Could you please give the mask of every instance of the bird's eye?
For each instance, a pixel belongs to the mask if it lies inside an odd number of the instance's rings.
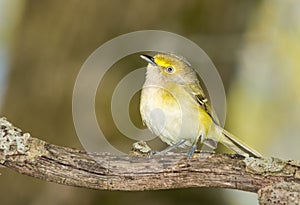
[[[169,73],[174,73],[175,69],[171,66],[169,66],[164,69]]]

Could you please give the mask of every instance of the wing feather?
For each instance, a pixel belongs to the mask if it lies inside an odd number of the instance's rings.
[[[215,124],[219,125],[219,123],[218,119],[214,113],[210,104],[208,100],[205,95],[203,90],[199,84],[200,83],[192,83],[187,86],[187,89],[190,89],[189,92],[190,93],[194,96],[193,97],[198,103],[208,114],[211,117]]]

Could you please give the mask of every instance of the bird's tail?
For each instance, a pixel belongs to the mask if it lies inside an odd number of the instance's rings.
[[[247,157],[250,156],[258,158],[261,158],[262,156],[260,153],[255,150],[251,148],[247,145],[243,143],[239,140],[232,134],[220,127],[220,129],[222,129],[222,135],[220,140],[219,141],[228,148],[232,150],[238,154],[242,155]]]

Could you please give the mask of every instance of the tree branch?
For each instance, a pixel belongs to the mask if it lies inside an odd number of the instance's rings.
[[[4,118],[0,118],[0,165],[14,170],[22,174],[65,185],[96,189],[109,190],[118,190],[135,191],[169,189],[195,187],[211,187],[228,188],[242,190],[250,192],[258,192],[260,189],[259,195],[261,204],[265,204],[265,200],[271,203],[268,199],[273,186],[278,188],[279,184],[284,183],[284,187],[294,187],[290,189],[278,189],[293,195],[299,202],[300,188],[300,163],[293,161],[285,161],[273,158],[269,159],[263,159],[245,158],[237,155],[221,154],[210,154],[196,153],[192,159],[188,160],[186,158],[185,153],[175,153],[164,155],[142,156],[117,156],[107,153],[90,153],[74,149],[57,146],[35,138],[15,127]]]

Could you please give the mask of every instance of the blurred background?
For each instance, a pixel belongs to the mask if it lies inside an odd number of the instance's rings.
[[[5,116],[17,126],[44,140],[54,144],[83,149],[76,135],[72,119],[72,93],[77,74],[88,56],[103,43],[119,35],[129,32],[150,29],[170,31],[186,37],[198,44],[210,57],[219,71],[226,89],[228,106],[226,128],[266,156],[270,156],[299,160],[300,152],[299,146],[300,118],[300,79],[300,2],[296,0],[229,0],[225,1],[217,0],[162,1],[130,0],[123,1],[95,0],[84,1],[76,0],[25,0],[0,0],[0,116]],[[1,204],[28,204],[32,205],[73,204],[160,204],[257,204],[255,194],[231,190],[211,189],[183,189],[163,191],[131,192],[119,192],[99,191],[63,186],[20,175],[9,170],[1,169],[0,184],[0,192]],[[113,144],[125,150],[130,148],[131,140],[118,139],[118,133],[109,115],[103,108],[109,101],[114,87],[118,81],[131,70],[145,65],[135,54],[118,62],[106,76],[106,84],[101,84],[105,89],[105,94],[97,97],[97,114],[105,117],[102,125]],[[137,126],[141,126],[138,110],[138,94],[132,101],[131,109],[132,119]]]

